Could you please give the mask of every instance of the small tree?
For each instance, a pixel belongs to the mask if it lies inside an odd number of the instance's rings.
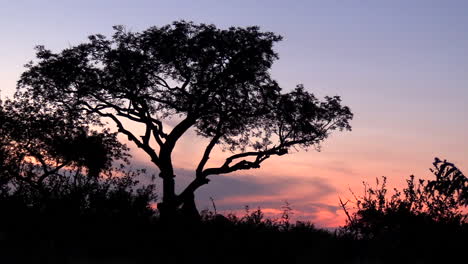
[[[32,102],[7,100],[3,104],[0,100],[0,210],[6,210],[5,214],[15,221],[22,217],[17,212],[22,210],[39,211],[42,218],[55,213],[66,216],[72,213],[75,217],[100,213],[104,215],[109,211],[116,211],[123,217],[132,217],[142,213],[152,213],[149,203],[156,198],[154,192],[154,185],[141,186],[136,178],[145,171],[130,171],[125,168],[128,156],[126,146],[118,142],[115,133],[111,133],[106,129],[101,131],[93,130],[86,123],[90,120],[71,119],[65,114]],[[121,162],[120,166],[114,166],[117,161]],[[134,215],[130,212],[139,212]]]
[[[342,106],[339,96],[325,97],[325,101],[320,101],[300,85],[290,92],[282,95],[280,86],[270,77],[269,70],[277,56],[271,46],[282,38],[270,32],[261,32],[258,27],[219,29],[213,25],[197,24],[182,21],[161,27],[152,27],[140,33],[126,32],[123,27],[117,26],[111,40],[99,34],[90,36],[88,42],[54,53],[41,46],[37,47],[37,61],[27,65],[27,71],[22,74],[16,96],[42,102],[50,107],[62,108],[76,116],[92,116],[97,123],[100,117],[112,120],[122,134],[144,151],[159,170],[163,183],[163,202],[158,205],[161,215],[171,217],[180,206],[187,212],[196,212],[193,193],[201,186],[208,183],[210,175],[223,174],[260,167],[261,163],[272,156],[285,154],[293,147],[306,148],[319,145],[333,130],[350,130],[349,120],[353,117],[350,108]],[[208,138],[208,143],[194,172],[194,179],[180,194],[175,193],[174,170],[172,153],[177,142],[190,129],[194,129],[200,137]],[[221,165],[207,168],[207,163],[216,144],[233,153]],[[144,126],[144,133],[140,136],[132,131],[127,121],[132,121]],[[179,121],[170,129],[165,121],[171,118]]]
[[[62,112],[58,112],[34,102],[22,101],[8,101],[4,103],[0,102],[0,133],[1,139],[0,148],[3,154],[0,159],[0,165],[2,177],[6,181],[12,180],[28,184],[42,192],[47,192],[49,188],[54,188],[46,183],[52,178],[60,176],[63,171],[75,171],[79,174],[85,174],[91,178],[98,178],[101,172],[113,170],[112,162],[118,160],[128,161],[127,147],[117,141],[115,133],[111,133],[106,129],[100,132],[91,129],[85,120],[71,119]]]

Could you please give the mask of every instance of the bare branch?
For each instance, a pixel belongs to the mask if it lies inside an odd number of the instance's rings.
[[[133,141],[137,146],[139,148],[143,149],[150,157],[152,162],[159,167],[160,165],[160,160],[157,154],[154,150],[149,144],[149,142],[143,142],[138,139],[135,135],[125,128],[120,120],[114,115],[110,113],[104,113],[99,110],[94,109],[86,102],[82,102],[82,104],[87,106],[91,112],[94,112],[98,114],[103,117],[107,117],[112,119],[117,126],[118,127],[118,131],[126,135],[130,141]]]
[[[217,127],[217,130],[214,136],[210,141],[205,150],[202,158],[199,163],[196,170],[196,177],[202,177],[202,174],[204,167],[209,159],[209,155],[210,155],[213,148],[219,140],[221,138],[222,134],[220,130],[221,130],[221,122],[220,122]]]
[[[239,170],[243,170],[255,168],[259,168],[261,163],[272,155],[276,155],[280,156],[286,154],[287,150],[285,146],[277,146],[279,147],[274,147],[268,150],[263,151],[259,151],[247,152],[236,154],[228,157],[222,166],[217,168],[211,168],[205,169],[202,173],[203,177],[207,177],[208,175],[219,174],[224,174],[232,172]],[[234,160],[242,158],[246,158],[247,157],[255,157],[255,161],[249,161],[244,159],[238,162],[231,166],[230,165]]]

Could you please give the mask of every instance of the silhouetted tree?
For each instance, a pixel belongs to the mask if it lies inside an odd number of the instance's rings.
[[[159,169],[163,184],[163,202],[158,205],[161,215],[171,217],[180,206],[185,207],[184,212],[195,212],[194,192],[209,181],[208,176],[255,168],[259,168],[262,162],[272,156],[285,154],[293,147],[306,148],[319,145],[333,130],[350,130],[349,120],[353,117],[350,108],[342,106],[339,96],[325,97],[325,101],[320,101],[300,85],[290,92],[281,94],[281,88],[270,76],[269,70],[277,57],[271,46],[282,38],[270,32],[261,32],[258,27],[219,29],[213,25],[199,24],[180,21],[161,27],[152,27],[140,33],[128,32],[121,26],[116,26],[114,35],[109,39],[102,35],[91,35],[88,42],[55,53],[41,46],[37,47],[37,61],[29,63],[18,84],[17,97],[34,100],[52,108],[62,108],[76,118],[87,116],[98,123],[99,117],[112,120],[122,134],[144,151]],[[208,139],[208,143],[194,172],[194,180],[180,193],[176,195],[172,152],[177,142],[190,129],[194,129],[198,135]],[[217,144],[232,152],[222,165],[206,168],[211,152]],[[137,122],[145,128],[143,134],[139,135],[132,131],[128,121]],[[169,126],[166,121],[172,118],[173,125]]]
[[[0,105],[0,209],[5,209],[13,199],[18,201],[20,206],[31,208],[42,208],[43,214],[47,215],[47,211],[58,211],[65,216],[67,211],[78,215],[85,214],[91,211],[105,212],[112,209],[120,211],[124,215],[123,211],[136,210],[144,211],[149,208],[149,203],[155,198],[152,185],[144,187],[138,185],[137,177],[144,172],[126,170],[124,166],[128,157],[126,146],[118,142],[116,138],[116,133],[111,133],[106,129],[99,132],[90,128],[87,120],[82,120],[68,117],[66,113],[42,106],[35,102],[15,100],[8,100]],[[123,162],[121,166],[113,166],[118,160]],[[15,211],[6,212],[15,218]]]
[[[126,160],[128,156],[126,147],[117,141],[115,133],[110,133],[107,129],[100,132],[91,130],[88,124],[76,119],[69,119],[62,111],[53,111],[34,102],[18,100],[14,101],[6,101],[0,110],[0,132],[2,136],[2,148],[5,153],[5,158],[1,163],[9,168],[6,172],[16,179],[31,184],[42,190],[44,181],[48,181],[50,177],[59,174],[61,169],[81,171],[85,169],[88,176],[96,178],[104,170],[112,170],[112,161],[121,159]]]

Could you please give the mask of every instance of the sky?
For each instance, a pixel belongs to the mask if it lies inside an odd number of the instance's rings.
[[[263,0],[211,1],[134,1],[84,0],[78,1],[56,0],[42,1],[0,0],[0,89],[2,98],[9,97],[14,93],[15,85],[26,63],[34,58],[34,46],[43,45],[55,51],[86,41],[88,35],[98,33],[110,36],[113,25],[123,25],[132,31],[140,31],[154,25],[161,26],[182,19],[199,23],[212,23],[219,27],[259,25],[262,30],[275,32],[285,38],[274,47],[280,57],[271,70],[272,75],[287,92],[300,83],[319,97],[338,94],[354,113],[351,132],[335,133],[324,142],[320,153],[313,149],[270,159],[259,169],[234,174],[211,177],[212,181],[197,192],[198,209],[211,208],[210,196],[214,199],[217,209],[226,212],[240,212],[245,205],[255,208],[259,206],[270,215],[277,215],[285,201],[291,204],[297,219],[309,220],[323,227],[335,227],[344,224],[345,217],[338,205],[339,198],[351,199],[350,188],[357,194],[362,193],[362,181],[374,182],[376,177],[387,176],[390,186],[402,187],[406,178],[412,174],[419,178],[430,178],[431,163],[436,156],[453,162],[463,171],[468,171],[468,103],[468,5],[467,1],[284,1]],[[179,189],[193,176],[193,169],[206,142],[191,132],[176,146],[175,155]],[[133,149],[134,166],[149,166],[148,157]],[[212,162],[220,161],[223,153],[219,152]]]

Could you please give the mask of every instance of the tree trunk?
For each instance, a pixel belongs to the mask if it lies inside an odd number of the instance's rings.
[[[180,220],[186,222],[198,222],[201,218],[195,202],[194,192],[203,185],[208,183],[210,181],[205,178],[197,178],[192,181],[180,195],[175,195],[175,182],[173,173],[161,172],[159,176],[163,179],[163,198],[161,203],[158,203],[158,208],[160,215],[160,219],[164,222],[170,223],[171,222],[177,222]]]
[[[184,218],[194,221],[199,221],[201,217],[196,207],[194,196],[195,191],[200,187],[208,183],[210,181],[206,178],[202,177],[196,177],[185,189],[179,196],[180,201],[182,204],[182,210],[181,210]]]
[[[195,203],[194,194],[192,193],[189,195],[187,195],[183,198],[181,210],[181,215],[185,221],[196,222],[200,220],[200,215]]]
[[[178,206],[176,200],[174,175],[161,172],[160,176],[163,180],[163,198],[161,203],[158,203],[158,208],[160,215],[161,220],[165,222],[169,222],[173,220],[176,216],[177,208]]]

